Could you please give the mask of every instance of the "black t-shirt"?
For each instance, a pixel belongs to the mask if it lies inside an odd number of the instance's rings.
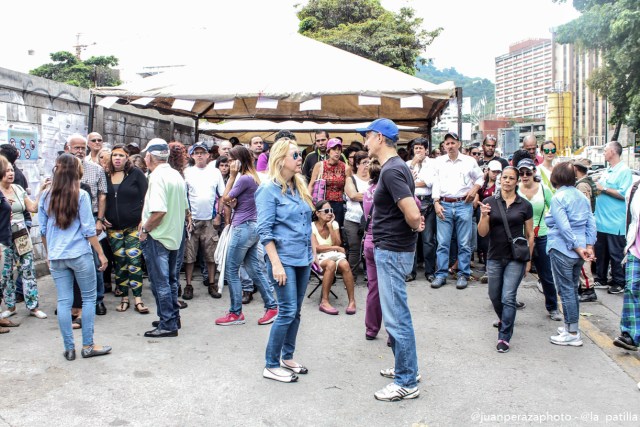
[[[413,232],[405,220],[404,215],[396,203],[407,197],[413,198],[415,187],[414,179],[410,170],[404,161],[399,156],[391,157],[383,166],[380,175],[378,184],[374,194],[374,198],[372,234],[374,244],[382,249],[398,252],[414,252],[417,239],[417,234]]]
[[[5,196],[0,192],[0,244],[1,244],[7,247],[11,246],[11,226],[10,224],[12,208]]]
[[[478,160],[478,164],[481,168],[484,171],[490,161],[495,160],[501,163],[503,169],[509,166],[509,162],[505,159],[497,156],[493,156],[495,157],[487,161],[483,159]]]
[[[498,191],[495,195],[485,198],[482,203],[491,205],[491,211],[489,215],[490,230],[489,235],[489,244],[488,259],[512,259],[512,253],[511,244],[505,231],[504,224],[498,205],[501,202],[504,207],[512,238],[520,237],[524,237],[524,227],[525,221],[533,218],[533,209],[531,204],[525,199],[518,195],[513,203],[507,209],[504,201],[499,195]]]

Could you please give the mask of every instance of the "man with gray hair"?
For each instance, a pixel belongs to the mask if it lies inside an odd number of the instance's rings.
[[[144,336],[156,338],[177,336],[180,323],[178,292],[179,272],[177,268],[178,253],[183,237],[183,224],[189,215],[184,178],[167,163],[170,152],[167,142],[159,138],[153,138],[141,153],[145,156],[145,161],[150,172],[148,190],[146,194],[139,232],[139,236],[153,294],[156,301],[158,315],[160,320],[152,323],[155,329],[145,332]]]
[[[596,202],[595,215],[597,234],[597,240],[594,248],[596,259],[596,271],[594,275],[594,287],[599,288],[608,288],[608,293],[615,294],[623,292],[625,287],[625,276],[622,264],[624,256],[626,241],[626,212],[625,197],[626,193],[633,183],[632,174],[629,168],[621,161],[622,147],[618,142],[612,141],[605,146],[604,155],[605,161],[610,164],[596,184],[596,188],[599,192]],[[607,284],[607,272],[610,263],[612,279],[611,284]]]

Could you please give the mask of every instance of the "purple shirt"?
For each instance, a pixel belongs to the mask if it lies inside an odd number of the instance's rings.
[[[372,214],[373,202],[373,194],[378,184],[374,184],[369,187],[363,194],[363,208],[366,222],[368,215]],[[374,248],[373,242],[372,229],[372,221],[369,221],[368,227],[365,231],[365,239],[364,244],[365,248]]]
[[[258,186],[254,179],[251,175],[243,175],[237,178],[229,194],[229,197],[238,199],[232,218],[232,225],[235,226],[242,224],[248,221],[257,221],[257,211],[254,196]]]

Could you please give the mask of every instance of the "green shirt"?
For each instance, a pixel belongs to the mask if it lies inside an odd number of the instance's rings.
[[[545,216],[549,208],[553,194],[549,188],[542,183],[539,183],[538,192],[530,200],[525,196],[526,199],[531,203],[533,210],[533,227],[534,229],[539,226],[538,236],[542,237],[547,235],[548,229],[545,220]]]
[[[142,216],[142,224],[145,224],[153,212],[164,212],[165,214],[160,224],[150,232],[151,237],[160,242],[167,250],[178,250],[182,242],[187,205],[186,188],[185,181],[177,171],[171,168],[169,164],[164,163],[157,166],[150,175]]]

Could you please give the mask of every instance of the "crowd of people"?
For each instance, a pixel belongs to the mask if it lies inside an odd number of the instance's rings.
[[[236,138],[209,146],[200,141],[190,147],[156,138],[149,141],[142,152],[136,143],[107,146],[100,134],[72,135],[57,160],[51,178],[42,183],[33,201],[25,177],[15,165],[17,151],[10,143],[0,146],[0,242],[3,256],[1,334],[19,325],[10,320],[23,300],[30,315],[42,320],[48,317],[39,307],[30,230],[35,213],[57,295],[57,316],[67,361],[76,359],[73,329],[82,329],[82,358],[109,354],[112,347],[94,344],[93,329],[96,315],[105,315],[104,293],[112,292],[120,299],[115,309],[119,314],[131,309],[144,316],[151,312],[142,299],[143,275],[148,275],[157,315],[145,337],[177,337],[181,327],[180,312],[196,295],[193,270],[199,268],[210,298],[221,298],[226,284],[230,309],[214,321],[219,327],[246,324],[243,305],[251,303],[258,291],[264,303],[264,315],[255,321],[260,325],[272,325],[265,353],[264,378],[293,383],[309,369],[294,358],[301,309],[311,273],[318,275],[322,289],[318,309],[331,316],[341,314],[331,303],[332,286],[340,279],[347,292],[346,315],[356,314],[355,284],[366,282],[365,339],[376,340],[384,323],[396,365],[379,373],[395,381],[374,394],[376,399],[390,401],[419,397],[420,373],[406,283],[415,280],[420,269],[433,289],[443,288],[452,277],[458,290],[464,290],[472,279],[488,284],[488,295],[496,314],[497,351],[504,354],[511,349],[517,310],[525,306],[516,297],[524,275],[536,271],[549,320],[564,322],[549,338],[551,344],[580,347],[579,304],[598,300],[594,289],[606,287],[613,294],[624,292],[621,332],[613,344],[627,350],[637,350],[640,343],[640,197],[630,169],[620,161],[622,147],[616,142],[607,143],[604,156],[609,166],[596,182],[589,176],[589,160],[559,161],[553,140],[538,144],[534,136],[528,136],[510,161],[497,156],[497,139],[489,134],[479,146],[463,147],[456,133],[448,132],[437,149],[425,137],[410,141],[406,149],[398,149],[398,127],[389,119],[379,119],[358,131],[365,139],[347,144],[323,130],[315,132],[315,144],[302,152],[292,132],[281,130],[270,145],[257,135],[244,145]],[[485,274],[474,278],[472,268]],[[185,269],[184,288],[179,273]]]

